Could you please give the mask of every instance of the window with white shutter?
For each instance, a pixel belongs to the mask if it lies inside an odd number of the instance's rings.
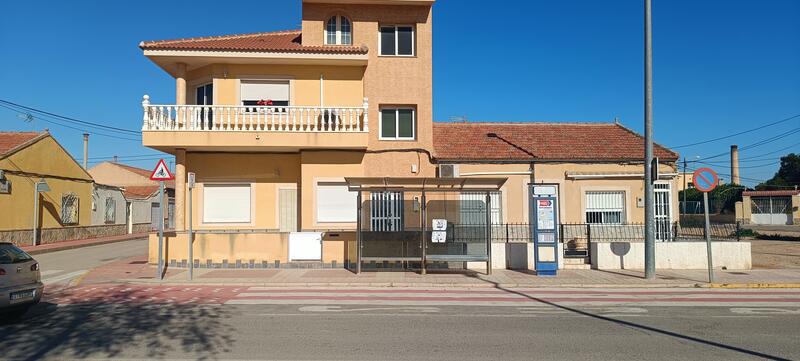
[[[592,191],[585,194],[586,206],[586,222],[594,224],[619,224],[623,223],[624,217],[624,192],[620,191]]]
[[[251,188],[250,184],[203,184],[203,223],[251,223]]]
[[[348,223],[357,221],[357,192],[350,192],[346,184],[341,182],[321,182],[317,184],[316,196],[317,210],[317,223]]]

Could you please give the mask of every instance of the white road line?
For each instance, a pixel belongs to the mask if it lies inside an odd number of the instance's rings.
[[[772,308],[731,308],[730,311],[737,314],[762,315],[800,315],[800,309]]]
[[[45,271],[41,271],[40,274],[42,277],[60,273],[64,271],[62,270],[43,270]]]
[[[89,271],[85,270],[78,270],[80,271],[76,271],[61,275],[53,277],[47,278],[42,279],[42,281],[45,285],[50,284],[56,283],[78,277],[82,275],[87,272]]]

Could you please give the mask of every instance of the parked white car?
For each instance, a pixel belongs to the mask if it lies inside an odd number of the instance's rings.
[[[10,243],[0,241],[0,312],[3,316],[12,318],[21,316],[31,307],[38,303],[41,299],[43,290],[38,262],[27,253]]]

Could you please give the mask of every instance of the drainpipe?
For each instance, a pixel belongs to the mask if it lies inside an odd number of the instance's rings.
[[[88,146],[89,134],[84,132],[83,137],[83,160],[82,164],[84,169],[88,169]]]

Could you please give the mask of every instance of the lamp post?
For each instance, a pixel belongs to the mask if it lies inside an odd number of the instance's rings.
[[[34,185],[34,206],[33,221],[33,225],[32,232],[33,230],[32,245],[36,246],[38,242],[38,233],[39,203],[40,193],[50,191],[49,186],[43,177]]]

